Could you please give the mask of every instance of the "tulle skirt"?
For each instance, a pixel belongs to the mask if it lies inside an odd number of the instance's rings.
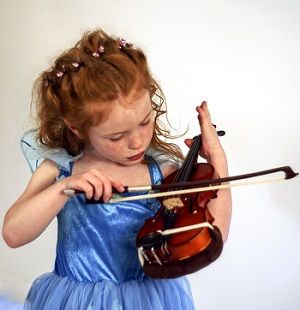
[[[23,309],[23,305],[12,300],[4,296],[0,296],[0,309],[7,310],[21,310]]]
[[[117,283],[107,280],[103,280],[96,283],[71,281],[68,277],[60,277],[53,273],[48,273],[41,276],[35,280],[29,292],[24,305],[24,310],[57,310],[61,309],[80,310],[160,310],[193,310],[194,308],[191,291],[188,281],[185,277],[175,279],[155,280],[147,277],[143,281],[131,280],[121,283]]]

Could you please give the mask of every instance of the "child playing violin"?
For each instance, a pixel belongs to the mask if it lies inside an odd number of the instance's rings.
[[[166,111],[163,93],[151,74],[143,51],[122,39],[115,38],[100,30],[86,33],[77,44],[58,57],[51,68],[41,74],[34,86],[38,121],[37,129],[26,132],[22,140],[22,148],[33,172],[32,178],[24,192],[6,213],[3,229],[3,236],[8,245],[14,248],[27,244],[37,238],[57,216],[58,223],[57,253],[54,270],[41,276],[34,281],[25,302],[25,309],[137,309],[194,309],[191,291],[186,277],[158,280],[146,276],[138,261],[135,240],[138,231],[146,219],[154,215],[160,206],[159,200],[153,199],[130,202],[108,203],[114,189],[122,193],[125,185],[158,184],[167,176],[179,167],[183,155],[176,145],[165,141],[167,133],[160,120]],[[203,103],[196,108],[202,135],[202,147],[200,153],[214,167],[217,177],[228,176],[226,157],[210,118],[207,103]],[[209,209],[215,219],[214,224],[220,229],[224,242],[228,236],[231,208],[230,190],[220,190],[217,198],[209,202]],[[64,189],[74,189],[85,193],[71,197],[64,194]],[[85,198],[103,200],[97,204],[87,204]],[[191,146],[191,139],[186,139],[186,145]]]

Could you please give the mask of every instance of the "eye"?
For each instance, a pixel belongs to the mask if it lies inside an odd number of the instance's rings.
[[[113,142],[115,142],[121,140],[123,136],[123,134],[118,136],[112,137],[110,137],[109,140]]]
[[[150,122],[150,118],[148,119],[144,122],[139,125],[144,126],[145,126],[149,124]]]

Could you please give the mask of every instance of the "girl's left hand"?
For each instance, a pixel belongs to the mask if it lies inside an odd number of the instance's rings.
[[[196,107],[196,111],[198,112],[198,118],[201,131],[202,142],[202,146],[199,153],[201,157],[205,158],[208,162],[213,157],[221,152],[223,153],[223,149],[220,143],[220,141],[215,128],[212,123],[206,100],[205,102],[204,100],[201,105]],[[186,145],[190,147],[193,141],[192,139],[186,139],[185,141]]]

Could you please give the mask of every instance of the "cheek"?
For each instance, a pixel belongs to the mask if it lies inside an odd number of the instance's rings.
[[[148,137],[153,135],[154,128],[154,124],[152,121],[151,123],[144,127],[142,127],[142,128],[141,132],[142,130],[143,135]]]
[[[117,155],[122,153],[123,147],[124,149],[123,143],[117,142],[118,143],[110,142],[106,142],[108,143],[104,143],[101,149],[102,149],[102,153],[105,154],[109,155],[113,157],[115,157]]]
[[[153,136],[154,130],[154,123],[152,123],[149,127],[147,131],[147,135],[149,140],[151,140]]]

